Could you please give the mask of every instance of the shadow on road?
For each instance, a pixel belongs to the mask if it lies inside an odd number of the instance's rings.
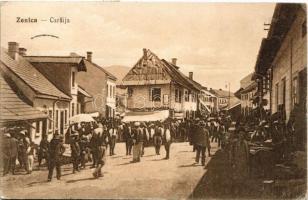
[[[202,177],[197,185],[194,189],[192,193],[190,194],[189,199],[201,198],[203,199],[210,198],[214,198],[218,199],[223,198],[235,198],[230,195],[231,189],[231,183],[232,185],[230,174],[227,167],[226,162],[227,158],[226,153],[225,153],[220,150],[218,150],[215,156],[213,156],[206,166],[205,169],[207,169],[206,173]]]
[[[94,180],[98,178],[90,177],[88,178],[84,178],[80,179],[70,180],[66,181],[66,183],[73,183],[81,181]]]
[[[192,167],[200,167],[200,164],[192,163],[193,164],[183,165],[178,166],[179,168]]]

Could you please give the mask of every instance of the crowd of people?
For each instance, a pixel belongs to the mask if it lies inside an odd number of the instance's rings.
[[[183,120],[169,119],[164,122],[122,122],[118,120],[103,119],[92,122],[84,122],[72,124],[65,135],[61,135],[56,130],[50,143],[44,134],[38,147],[31,140],[26,131],[21,131],[16,134],[5,133],[3,143],[3,175],[7,174],[11,171],[15,175],[16,161],[17,159],[20,169],[24,169],[27,173],[31,173],[33,169],[34,158],[37,154],[38,160],[38,167],[40,168],[44,159],[49,171],[48,176],[48,181],[52,180],[54,168],[56,168],[56,175],[57,179],[61,179],[61,168],[63,155],[66,150],[64,142],[70,146],[71,155],[72,171],[74,173],[86,168],[86,163],[91,162],[91,168],[95,168],[93,174],[94,178],[103,177],[102,168],[106,163],[106,155],[112,156],[117,154],[116,144],[120,141],[125,143],[126,155],[132,155],[131,163],[141,162],[141,159],[148,147],[152,146],[157,156],[161,154],[161,146],[164,146],[165,152],[165,159],[169,159],[171,155],[171,148],[172,142],[188,142],[192,147],[192,151],[196,152],[195,162],[205,166],[206,154],[211,157],[211,143],[216,142],[218,147],[227,152],[229,156],[229,163],[234,173],[234,181],[240,185],[241,181],[247,177],[249,170],[249,149],[252,144],[258,144],[262,145],[271,143],[278,162],[287,157],[293,146],[292,127],[292,123],[285,125],[280,120],[270,121],[264,120],[258,123],[245,121],[232,122],[231,116],[218,115],[199,118]]]

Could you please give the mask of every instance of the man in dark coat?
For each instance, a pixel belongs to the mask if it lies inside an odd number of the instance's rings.
[[[50,143],[49,154],[50,157],[49,162],[49,166],[48,181],[51,181],[54,169],[56,166],[56,175],[58,180],[60,180],[61,176],[61,157],[63,154],[65,150],[65,148],[63,144],[63,141],[59,134],[55,134],[53,138]]]
[[[207,129],[205,129],[205,123],[202,121],[201,121],[196,131],[196,147],[197,151],[196,156],[196,163],[199,163],[200,155],[201,153],[201,161],[203,167],[205,164],[205,155],[206,149],[208,145],[209,141],[209,133]]]
[[[132,131],[130,125],[126,124],[124,126],[123,134],[126,146],[126,155],[131,155],[132,148],[133,142],[132,135]]]
[[[159,124],[160,125],[156,125],[155,129],[154,138],[154,143],[156,154],[156,155],[160,155],[160,149],[162,142],[162,136],[163,134],[161,125]]]
[[[43,135],[43,137],[41,141],[39,146],[38,159],[38,164],[40,165],[38,165],[40,168],[42,160],[45,159],[47,165],[48,167],[48,155],[49,143],[47,139],[47,136],[45,135]]]
[[[18,154],[18,141],[15,137],[11,137],[10,140],[10,166],[13,176],[15,173],[16,161]]]
[[[11,143],[10,141],[11,137],[9,133],[5,133],[2,139],[2,150],[3,166],[3,176],[4,176],[9,173],[10,169],[10,160],[11,154],[10,149],[11,151],[10,147]]]
[[[80,169],[79,171],[80,152],[80,147],[78,142],[78,138],[79,134],[76,132],[71,135],[70,143],[71,153],[71,157],[73,165],[73,172],[74,174],[77,170],[79,173]]]

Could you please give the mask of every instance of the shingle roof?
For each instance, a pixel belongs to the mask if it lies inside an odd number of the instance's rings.
[[[95,67],[99,69],[103,72],[111,79],[116,81],[117,79],[115,76],[106,70],[104,69],[100,66],[94,63],[89,61],[86,59],[84,59],[84,62],[87,68],[91,67]]]
[[[72,99],[58,89],[43,75],[32,65],[24,58],[21,56],[17,55],[17,59],[15,60],[13,59],[8,55],[6,50],[2,49],[1,50],[1,67],[6,67],[8,68],[28,85],[37,93],[53,97],[59,97],[67,99]]]
[[[186,87],[195,89],[200,91],[202,86],[198,83],[190,79],[181,72],[178,67],[167,61],[163,59],[161,59],[151,51],[149,49],[145,49],[146,57],[144,54],[135,65],[128,73],[123,79],[123,85],[127,85],[135,83],[142,84],[162,84],[170,82],[170,78],[177,83]],[[131,80],[132,75],[139,74],[142,79],[138,80]]]
[[[0,122],[17,121],[34,119],[43,118],[47,118],[47,114],[45,114],[29,105],[20,98],[8,83],[3,77],[1,73],[0,80],[0,89],[1,93],[0,100]]]

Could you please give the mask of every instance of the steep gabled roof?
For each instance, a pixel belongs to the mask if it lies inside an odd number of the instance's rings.
[[[91,67],[95,67],[99,69],[104,73],[108,76],[107,77],[115,81],[118,79],[112,74],[105,69],[95,63],[88,61],[90,60],[84,59],[84,62],[87,68]]]
[[[43,75],[32,65],[24,58],[22,56],[16,55],[16,59],[12,59],[7,53],[6,49],[1,48],[1,67],[6,67],[19,78],[30,87],[39,95],[43,95],[47,98],[49,97],[56,98],[60,97],[68,100],[72,98],[62,92],[58,89]]]
[[[185,87],[197,90],[201,90],[202,86],[198,83],[190,79],[181,72],[180,71],[177,66],[174,65],[165,60],[160,58],[148,49],[144,49],[144,53],[143,55],[134,66],[127,74],[123,79],[123,85],[136,85],[159,84],[165,84],[169,83],[173,81]]]
[[[0,100],[0,122],[3,122],[18,121],[36,119],[43,118],[47,118],[47,114],[44,113],[36,109],[29,105],[21,98],[15,93],[18,93],[12,89],[14,88],[10,85],[14,83],[11,80],[9,85],[8,81],[3,77],[2,73],[1,72],[0,79],[0,89],[1,93]]]
[[[144,54],[130,70],[123,79],[122,81],[122,85],[126,86],[127,85],[139,85],[160,84],[165,84],[170,83],[171,79],[170,75],[167,71],[165,64],[152,52],[148,49],[144,49]]]

